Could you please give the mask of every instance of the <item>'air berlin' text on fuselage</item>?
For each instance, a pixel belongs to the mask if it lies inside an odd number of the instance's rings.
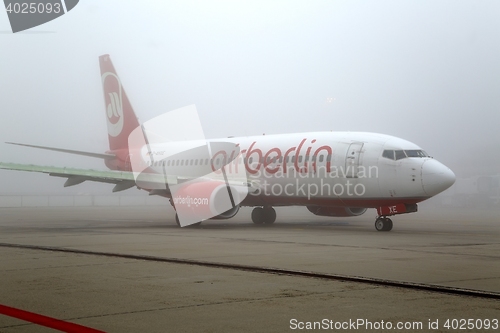
[[[268,174],[274,174],[281,170],[284,174],[292,166],[296,172],[307,173],[311,166],[314,173],[316,171],[317,163],[325,162],[326,170],[329,174],[331,167],[332,147],[323,145],[313,150],[312,146],[304,146],[307,140],[305,137],[297,146],[291,147],[284,151],[277,147],[274,147],[264,152],[260,148],[256,147],[256,141],[252,142],[247,149],[242,149],[240,153],[244,158],[244,164],[247,172],[251,174],[257,174],[262,167]],[[212,169],[215,173],[223,165],[222,163],[227,160],[227,153],[224,151],[219,151],[214,154],[211,163]],[[229,172],[231,172],[232,166],[238,168],[239,156],[235,156],[236,152],[234,150],[229,157]],[[309,144],[314,144],[317,139],[313,139]]]

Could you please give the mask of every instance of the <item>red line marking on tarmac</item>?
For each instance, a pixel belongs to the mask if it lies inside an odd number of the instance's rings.
[[[53,318],[38,314],[7,306],[0,304],[0,314],[12,317],[57,330],[65,332],[84,333],[104,333],[106,332],[76,324]]]

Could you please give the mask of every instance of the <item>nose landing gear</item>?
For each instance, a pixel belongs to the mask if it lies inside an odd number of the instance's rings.
[[[377,231],[388,231],[392,230],[393,226],[393,223],[391,219],[386,217],[378,217],[375,222],[375,227]]]
[[[395,204],[397,205],[378,207],[377,210],[378,216],[375,222],[375,227],[377,231],[390,231],[393,227],[393,223],[391,219],[386,216],[390,216],[417,212],[418,209],[417,204]]]

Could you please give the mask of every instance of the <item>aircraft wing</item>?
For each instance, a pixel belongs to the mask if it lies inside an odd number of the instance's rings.
[[[26,144],[10,142],[5,142],[8,144],[21,146],[48,150],[60,152],[73,154],[85,156],[98,158],[105,159],[112,159],[117,157],[113,154],[106,153],[104,154],[89,152],[73,150],[57,148],[45,146],[42,146]]]
[[[137,185],[133,172],[123,171],[99,170],[46,166],[10,163],[4,163],[0,162],[0,169],[30,172],[44,173],[51,176],[67,178],[64,187],[68,187],[82,183],[86,181],[91,181],[114,184],[113,192],[123,191]],[[151,173],[141,173],[138,180],[151,195],[171,196],[171,194],[167,184],[173,185],[194,179],[190,177],[167,175]],[[250,192],[257,190],[258,184],[251,183],[246,179],[239,179],[237,180],[229,181],[229,184],[248,187]],[[223,182],[223,179],[218,180]]]
[[[119,171],[105,171],[88,169],[66,168],[62,167],[44,166],[9,163],[0,163],[0,169],[44,173],[57,177],[68,178],[64,186],[66,187],[76,185],[86,181],[91,181],[115,184],[113,192],[121,191],[132,187],[136,185],[136,184],[133,172]],[[165,176],[158,174],[141,174],[141,181],[145,181],[153,183],[165,184]],[[175,181],[169,177],[169,182]]]

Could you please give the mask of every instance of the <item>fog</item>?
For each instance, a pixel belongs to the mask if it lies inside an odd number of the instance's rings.
[[[313,131],[365,131],[389,134],[415,142],[461,177],[498,174],[500,169],[498,125],[500,121],[500,1],[152,1],[84,0],[67,14],[51,22],[20,33],[12,34],[6,12],[0,10],[0,86],[1,90],[0,161],[74,167],[106,169],[101,160],[2,144],[10,141],[98,152],[107,150],[107,133],[97,56],[109,53],[135,110],[142,122],[168,111],[192,104],[196,105],[207,138]],[[111,192],[112,185],[84,184],[63,190],[64,180],[37,174],[0,170],[1,193],[50,193]]]

